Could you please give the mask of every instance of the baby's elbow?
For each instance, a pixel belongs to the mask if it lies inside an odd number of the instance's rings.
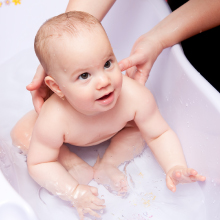
[[[27,164],[28,174],[29,172],[30,176],[33,176],[34,170],[34,166],[35,166],[30,159],[27,159]]]

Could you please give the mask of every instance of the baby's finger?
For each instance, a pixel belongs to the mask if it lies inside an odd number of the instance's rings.
[[[94,210],[101,210],[105,208],[107,206],[103,205],[97,205],[93,203],[92,202],[89,206],[89,208],[93,209]]]
[[[83,211],[83,213],[89,213],[89,214],[98,218],[102,217],[97,213],[89,208],[84,208]]]
[[[97,205],[104,205],[105,201],[104,199],[99,199],[99,198],[94,196],[92,200],[92,204],[93,203]]]
[[[173,192],[177,191],[176,190],[176,187],[172,180],[168,175],[166,178],[166,182],[167,188]]]
[[[98,196],[98,189],[95,187],[90,187],[90,189],[93,195]]]
[[[171,176],[173,180],[177,181],[178,182],[182,177],[182,171],[177,170],[172,172],[172,176]],[[175,181],[175,186],[177,184]]]
[[[206,177],[198,174],[195,176],[190,176],[190,179],[195,182],[196,181],[205,181],[206,179]]]
[[[77,208],[78,216],[79,214],[79,219],[82,220],[84,219],[83,209],[81,208]]]
[[[183,170],[182,169],[182,174],[187,177],[192,176],[193,176],[197,175],[197,171],[193,170],[195,169],[188,168]]]

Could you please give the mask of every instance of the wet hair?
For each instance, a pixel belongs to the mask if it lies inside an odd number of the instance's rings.
[[[54,17],[48,20],[41,26],[36,35],[34,44],[35,52],[41,64],[47,73],[48,73],[51,62],[52,55],[50,43],[54,40],[63,37],[61,36],[67,35],[72,36],[70,37],[76,36],[83,32],[88,31],[92,31],[97,24],[98,26],[103,27],[100,23],[96,18],[89,14],[85,12],[77,11],[69,11],[71,12],[64,13]]]

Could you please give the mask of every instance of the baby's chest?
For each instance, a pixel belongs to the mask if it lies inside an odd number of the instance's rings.
[[[65,134],[65,142],[71,144],[79,146],[89,146],[97,144],[109,139],[125,127],[127,121],[122,119],[121,120],[117,120],[113,118],[109,118],[106,120],[98,120],[83,122],[83,121],[79,123],[74,122],[70,123],[69,128]]]

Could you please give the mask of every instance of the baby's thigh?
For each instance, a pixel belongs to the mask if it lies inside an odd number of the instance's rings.
[[[120,143],[121,146],[122,144],[126,146],[126,148],[129,147],[135,147],[138,153],[143,150],[144,144],[144,140],[139,130],[134,121],[129,121],[124,128],[120,131],[112,138],[111,142],[116,144],[117,145]]]
[[[26,114],[16,123],[11,132],[11,136],[13,145],[20,148],[26,154],[29,147],[30,141],[32,134],[33,128],[38,117],[38,115],[35,111],[34,109]]]

